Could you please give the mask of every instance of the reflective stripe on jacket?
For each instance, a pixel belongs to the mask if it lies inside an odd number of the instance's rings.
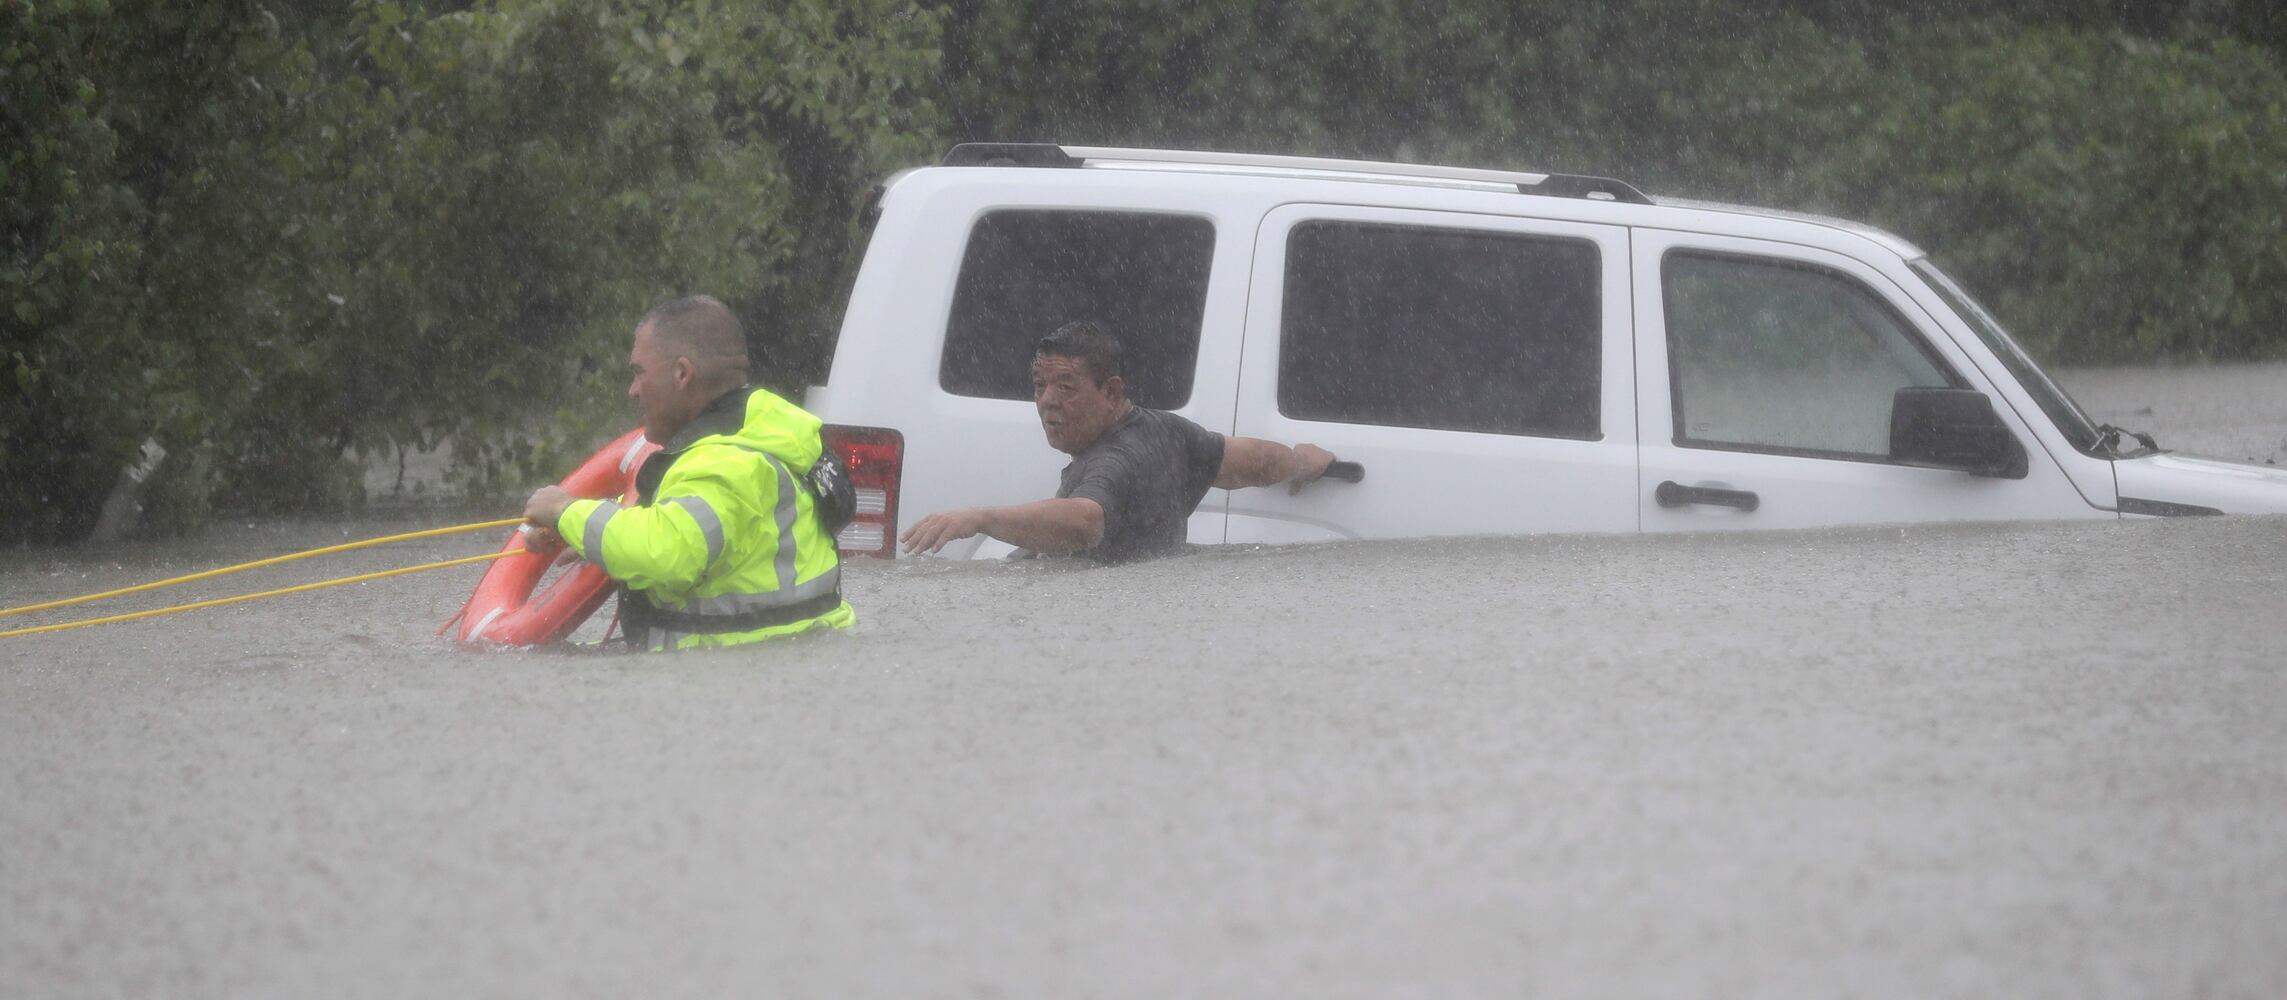
[[[839,557],[800,478],[821,455],[820,420],[767,390],[748,387],[718,397],[644,465],[637,478],[643,501],[634,507],[600,500],[574,501],[560,516],[556,528],[576,552],[623,584],[622,623],[632,644],[657,650],[734,645],[821,627],[849,627],[855,613],[839,596]]]

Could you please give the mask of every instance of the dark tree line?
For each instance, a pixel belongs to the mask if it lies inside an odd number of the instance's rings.
[[[148,528],[184,528],[213,511],[323,509],[359,502],[359,460],[450,444],[462,486],[479,494],[558,470],[627,415],[618,399],[626,325],[656,297],[691,289],[723,294],[748,319],[772,383],[791,390],[822,375],[859,236],[857,214],[874,182],[964,139],[1037,139],[1405,159],[1615,175],[1651,191],[1838,213],[1898,230],[1966,279],[2040,354],[2063,362],[2274,357],[2287,352],[2287,19],[2272,2],[2185,0],[2103,6],[2052,0],[1960,0],[1908,15],[1875,0],[1740,5],[1699,0],[1620,0],[1596,5],[1457,0],[1404,7],[1361,0],[1267,0],[1247,7],[1173,0],[784,0],[764,7],[683,0],[497,0],[288,5],[274,0],[0,0],[0,542],[76,538],[145,441],[165,447]]]

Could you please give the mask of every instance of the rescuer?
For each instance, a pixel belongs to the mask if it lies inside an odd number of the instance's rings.
[[[830,518],[846,519],[851,496],[837,461],[823,450],[820,419],[766,390],[746,385],[748,358],[743,330],[727,306],[710,296],[693,296],[664,303],[647,313],[633,335],[629,395],[637,404],[647,439],[663,445],[638,471],[638,505],[575,498],[556,485],[541,487],[528,501],[523,514],[620,583],[620,620],[635,648],[664,650],[734,645],[825,627],[849,628],[856,616],[839,591],[840,566]]]

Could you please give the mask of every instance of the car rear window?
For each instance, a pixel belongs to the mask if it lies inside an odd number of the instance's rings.
[[[1601,313],[1599,248],[1585,240],[1503,232],[1321,220],[1297,225],[1288,240],[1277,403],[1282,414],[1299,419],[1581,439],[1600,437]]]
[[[1149,213],[1063,210],[1001,210],[983,215],[972,229],[959,274],[940,366],[940,387],[962,396],[1029,401],[1032,397],[1030,362],[1036,341],[1068,322],[1090,319],[1123,342],[1128,397],[1140,405],[1166,410],[1183,406],[1191,395],[1215,235],[1211,221],[1197,216]]]

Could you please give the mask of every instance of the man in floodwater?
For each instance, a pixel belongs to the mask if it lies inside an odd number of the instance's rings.
[[[936,552],[949,542],[981,533],[1039,553],[1081,553],[1103,563],[1163,555],[1184,545],[1187,520],[1210,486],[1228,489],[1289,483],[1294,490],[1320,477],[1335,456],[1311,444],[1288,446],[1267,440],[1219,435],[1175,414],[1135,406],[1126,398],[1119,341],[1092,323],[1074,321],[1039,342],[1032,364],[1036,408],[1050,446],[1075,457],[1063,471],[1056,498],[1016,505],[965,508],[931,514],[900,536],[905,552]]]
[[[574,498],[557,486],[542,487],[530,497],[523,515],[534,524],[553,530],[580,555],[621,583],[620,618],[631,646],[657,650],[736,645],[823,627],[847,628],[856,617],[839,592],[840,567],[834,537],[822,514],[846,500],[847,483],[833,457],[823,454],[819,419],[768,391],[745,384],[749,361],[742,327],[723,302],[694,295],[665,303],[649,311],[634,332],[629,395],[638,405],[646,438],[663,446],[638,470],[638,505]]]

